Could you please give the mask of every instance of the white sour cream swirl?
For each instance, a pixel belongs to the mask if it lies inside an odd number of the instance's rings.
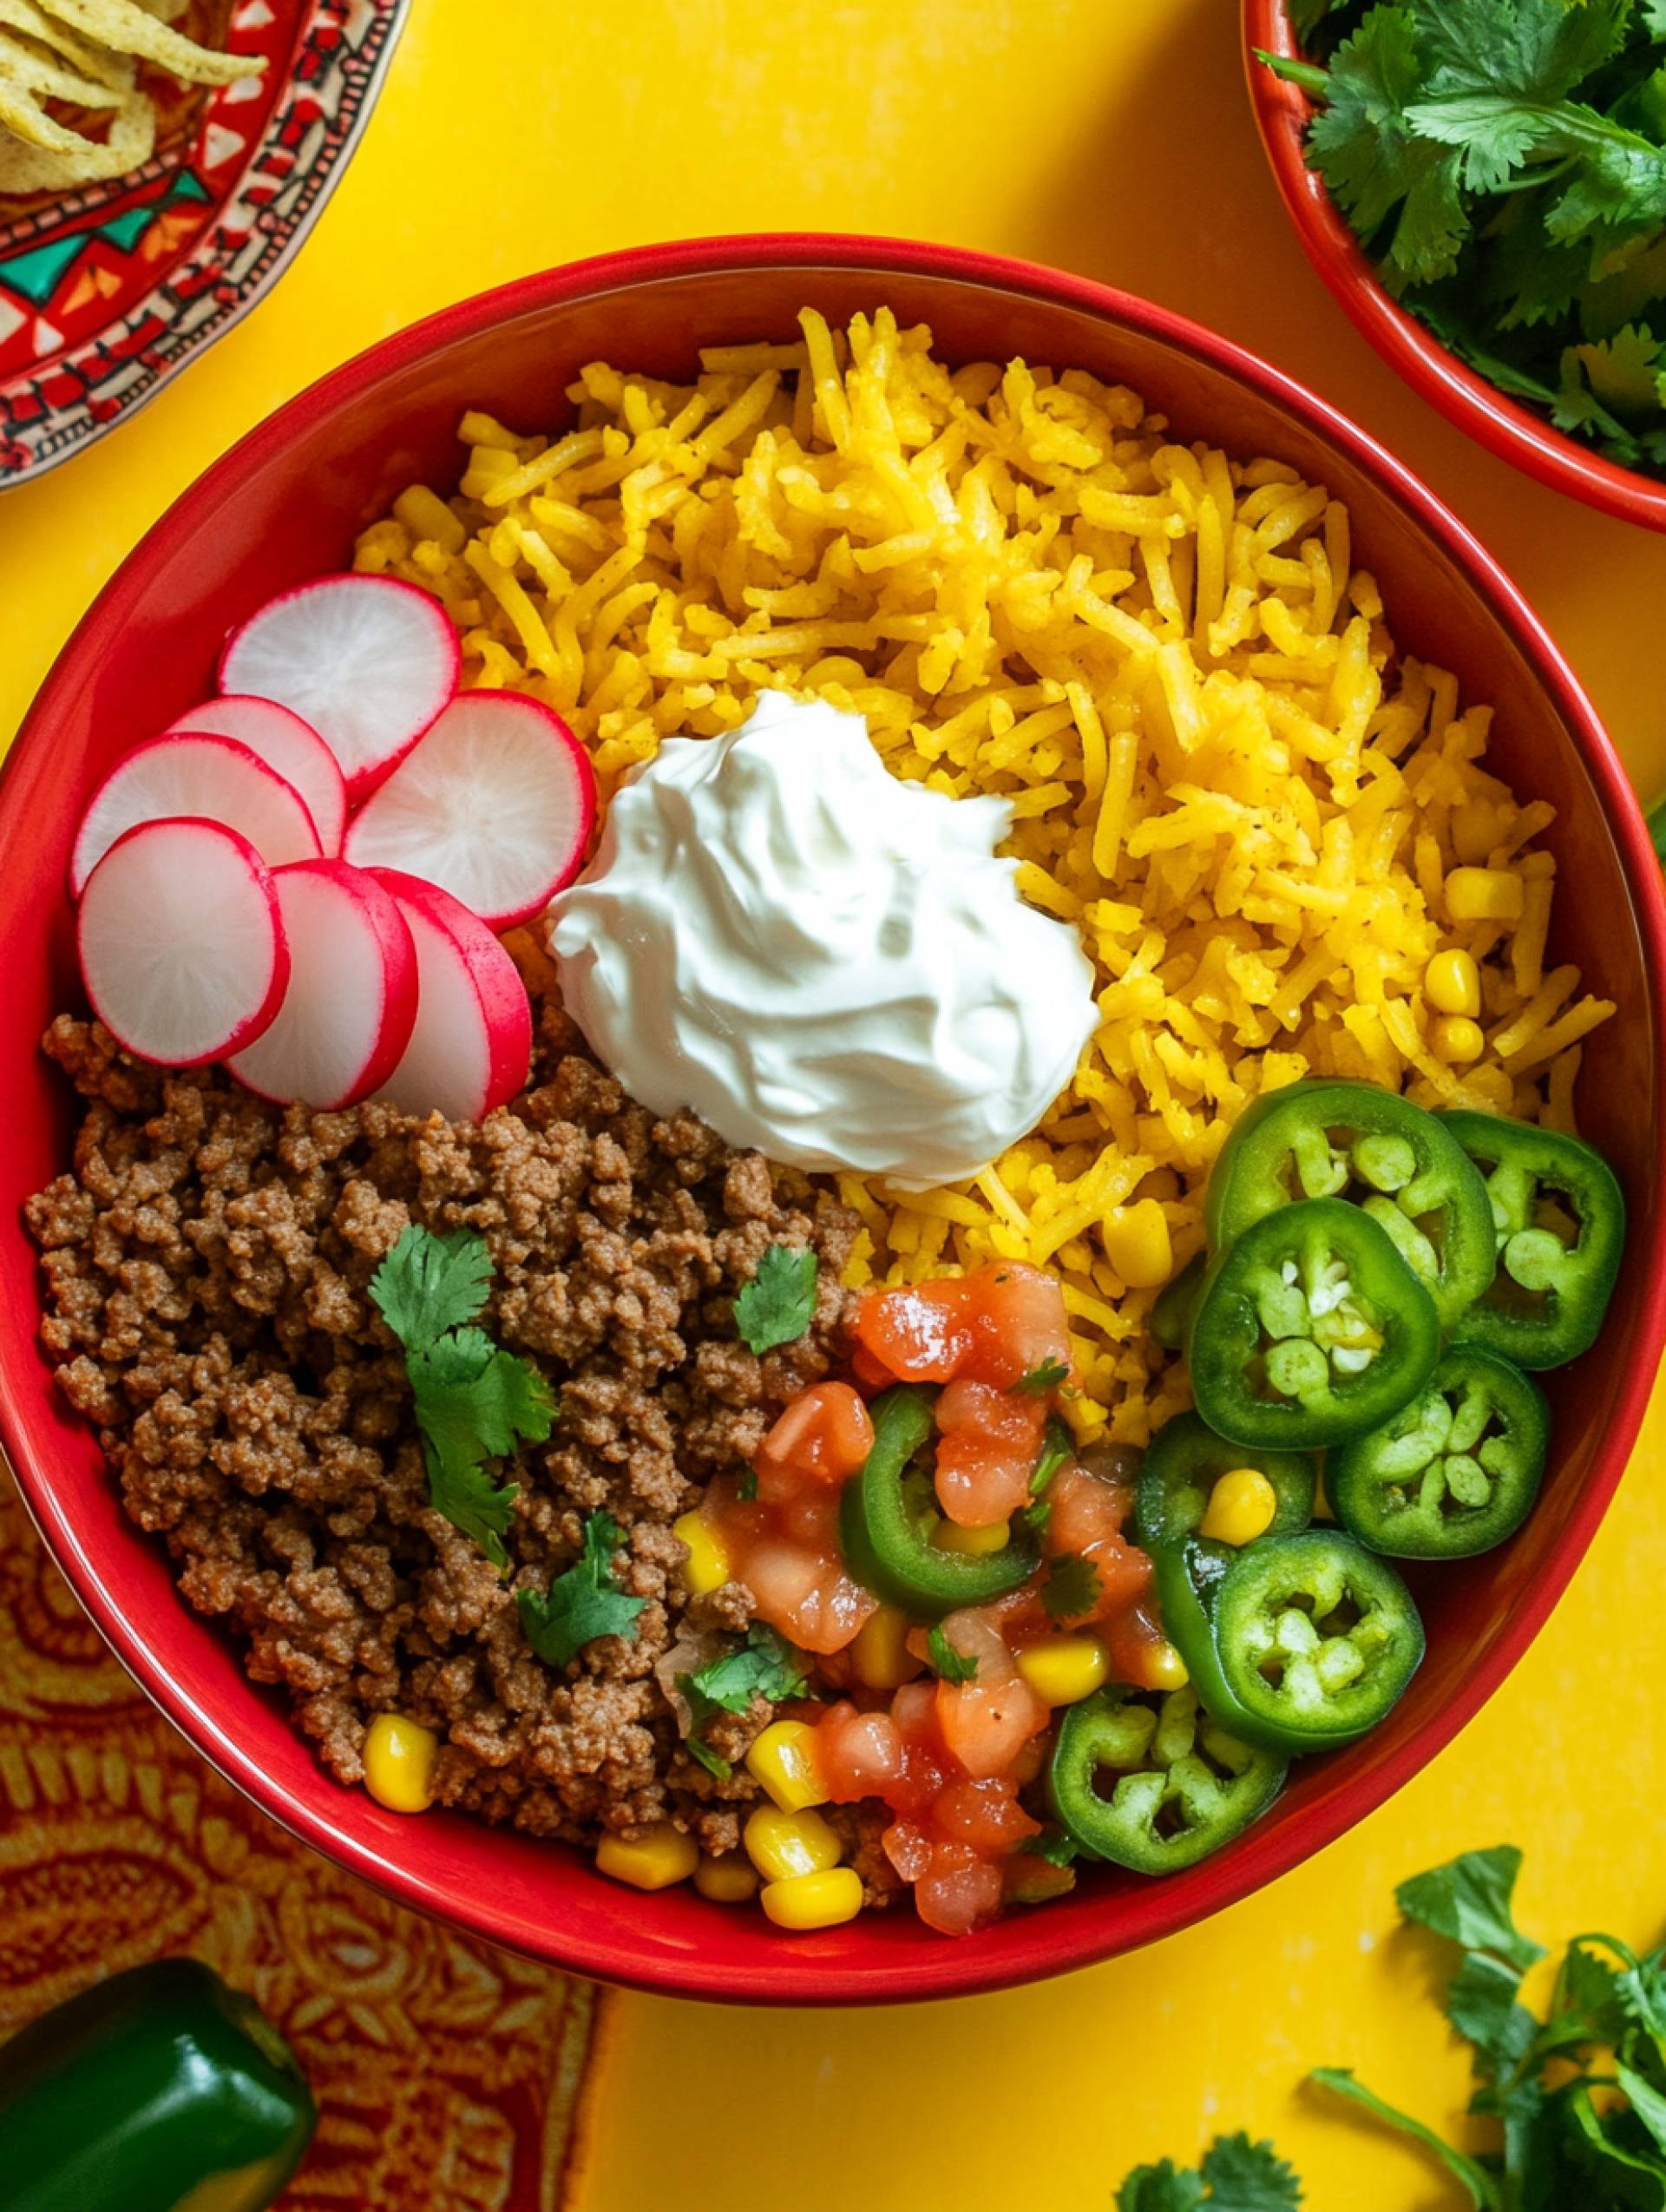
[[[565,1003],[604,1063],[634,1097],[660,1116],[691,1108],[731,1145],[812,1170],[856,1169],[920,1190],[970,1177],[1035,1126],[1069,1079],[1096,1021],[1092,970],[1074,930],[1026,905],[1015,889],[1016,863],[993,850],[1011,825],[1008,804],[994,796],[955,799],[894,778],[874,750],[862,717],[766,692],[746,724],[717,739],[672,738],[616,793],[592,865],[552,906],[550,937]]]

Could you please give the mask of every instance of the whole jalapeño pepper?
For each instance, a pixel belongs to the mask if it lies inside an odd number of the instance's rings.
[[[956,1610],[988,1604],[1023,1583],[1035,1570],[1039,1554],[1026,1530],[1014,1535],[1001,1551],[984,1556],[954,1553],[935,1546],[913,1512],[903,1478],[933,1434],[933,1393],[915,1386],[900,1386],[884,1393],[869,1408],[876,1437],[864,1467],[847,1483],[840,1503],[841,1546],[851,1572],[865,1586],[919,1620],[936,1620]]]
[[[1211,1250],[1223,1250],[1259,1219],[1293,1202],[1321,1198],[1352,1201],[1376,1220],[1431,1296],[1446,1329],[1484,1293],[1494,1272],[1494,1243],[1486,1191],[1473,1160],[1443,1121],[1394,1093],[1370,1084],[1329,1079],[1299,1082],[1259,1097],[1236,1121],[1211,1171],[1205,1197],[1205,1222]]]
[[[1484,1346],[1520,1368],[1544,1369],[1559,1366],[1589,1348],[1600,1331],[1623,1257],[1626,1224],[1624,1198],[1611,1169],[1593,1148],[1571,1136],[1473,1111],[1453,1109],[1439,1118],[1484,1176],[1499,1257],[1496,1277],[1456,1320],[1455,1335]]]
[[[1332,1197],[1287,1204],[1256,1220],[1213,1262],[1191,1328],[1187,1356],[1197,1411],[1216,1434],[1242,1447],[1312,1453],[1381,1425],[1426,1386],[1440,1355],[1441,1328],[1432,1296],[1408,1267],[1387,1233],[1363,1210]]]

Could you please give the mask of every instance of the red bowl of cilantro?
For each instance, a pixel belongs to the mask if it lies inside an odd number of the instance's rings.
[[[1248,74],[1254,108],[1276,181],[1310,259],[1354,323],[1405,379],[1482,445],[1542,482],[1617,517],[1666,531],[1666,4],[1656,0],[1243,0]]]

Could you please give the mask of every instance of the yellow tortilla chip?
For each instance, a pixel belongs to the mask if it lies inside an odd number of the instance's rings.
[[[30,48],[14,34],[0,27],[0,80],[30,93],[36,99],[54,98],[88,108],[118,108],[124,103],[121,92],[78,75],[49,55]]]
[[[148,160],[155,143],[155,112],[148,99],[134,90],[112,121],[106,141],[95,143],[70,134],[72,150],[48,149],[9,135],[0,127],[0,196],[68,190],[128,174]]]
[[[75,31],[121,52],[148,60],[184,82],[220,86],[260,71],[265,66],[262,58],[213,52],[165,26],[134,0],[40,0],[47,13]]]

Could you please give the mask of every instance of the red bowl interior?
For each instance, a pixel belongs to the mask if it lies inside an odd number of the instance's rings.
[[[1359,431],[1274,370],[1177,316],[1086,281],[950,250],[848,239],[775,238],[650,248],[536,277],[452,309],[374,349],[293,401],[206,474],[128,560],[64,652],[20,736],[0,784],[0,1050],[14,1070],[0,1185],[0,1434],[45,1537],[84,1605],[141,1683],[206,1757],[287,1828],[403,1901],[523,1953],[597,1977],[689,1995],[776,2002],[892,2001],[987,1989],[1086,1964],[1184,1926],[1284,1872],[1379,1804],[1457,1732],[1518,1659],[1566,1584],[1622,1473],[1653,1378],[1666,1318],[1658,1073],[1666,922],[1659,871],[1614,751],[1556,651],[1488,556],[1424,488]],[[1591,1047],[1582,1094],[1591,1134],[1617,1165],[1634,1212],[1626,1269],[1602,1343],[1551,1385],[1558,1433],[1553,1475],[1529,1528],[1493,1555],[1420,1579],[1430,1657],[1394,1716],[1353,1751],[1303,1765],[1275,1811],[1216,1859],[1158,1884],[1096,1872],[1069,1899],[952,1943],[898,1911],[806,1938],[781,1937],[758,1915],[712,1908],[684,1889],[648,1896],[608,1883],[579,1854],[441,1813],[402,1820],[326,1777],[272,1696],[246,1681],[229,1642],[178,1598],[163,1552],[125,1520],[92,1435],[62,1404],[36,1341],[37,1280],[18,1204],[65,1164],[73,1102],[36,1047],[50,1014],[79,1001],[63,878],[73,826],[89,788],[121,752],[205,693],[225,630],[281,587],[346,562],[356,531],[410,481],[456,481],[455,425],[466,404],[530,427],[559,424],[574,371],[599,356],[671,376],[689,372],[703,343],[788,338],[806,301],[836,318],[888,301],[905,321],[928,320],[954,360],[1013,355],[1129,381],[1191,436],[1290,461],[1349,503],[1359,557],[1377,576],[1401,642],[1459,672],[1467,694],[1498,705],[1495,765],[1523,791],[1554,801],[1561,879],[1557,949],[1621,1008]]]
[[[1338,302],[1372,345],[1412,387],[1483,447],[1541,482],[1608,514],[1657,530],[1666,530],[1666,483],[1610,462],[1587,445],[1568,436],[1465,364],[1389,294],[1323,183],[1305,164],[1302,142],[1314,108],[1300,89],[1282,82],[1254,58],[1255,48],[1290,58],[1302,52],[1289,23],[1288,0],[1243,0],[1246,66],[1252,107],[1276,182],[1307,254]]]

